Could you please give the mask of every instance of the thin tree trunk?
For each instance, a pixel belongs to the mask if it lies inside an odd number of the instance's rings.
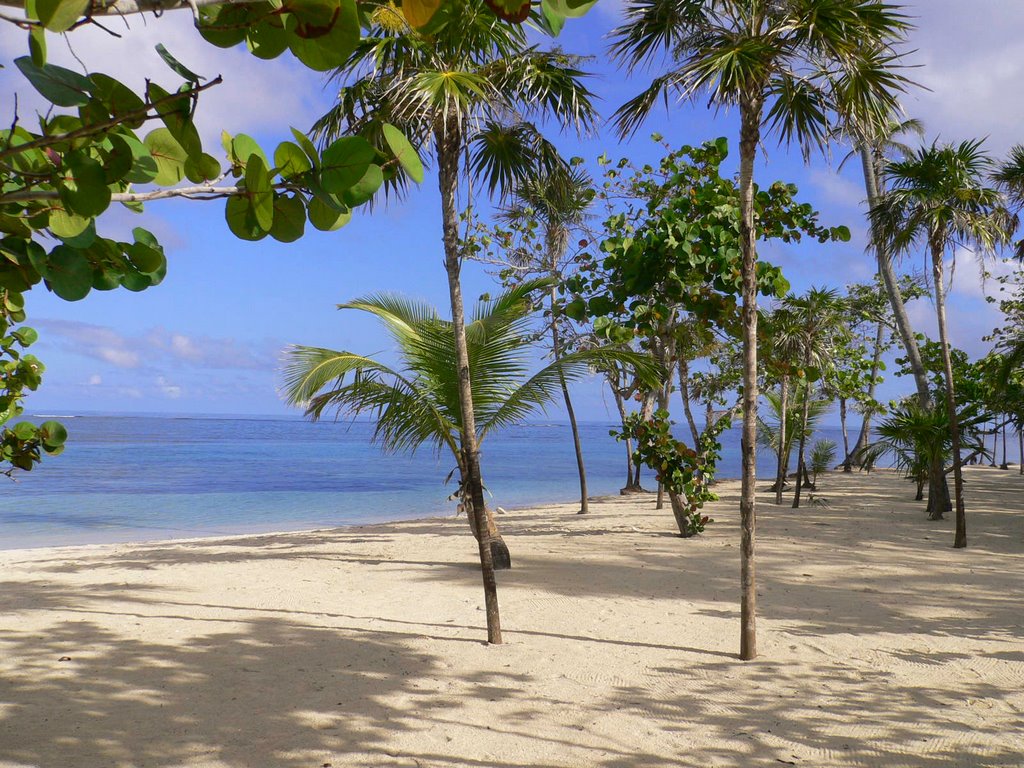
[[[458,230],[458,215],[456,205],[461,138],[456,120],[448,119],[438,124],[435,130],[436,149],[442,210],[445,265],[448,280],[459,380],[459,393],[461,424],[461,447],[467,474],[463,481],[467,484],[471,502],[471,511],[476,523],[478,545],[485,599],[485,609],[489,644],[498,644],[502,642],[496,583],[491,547],[491,537],[488,530],[475,424],[465,323],[465,314],[460,280],[461,264]]]
[[[1003,450],[1002,462],[999,469],[1008,470],[1009,466],[1007,462],[1007,424],[1005,420],[1002,428]]]
[[[688,362],[681,354],[678,364],[678,375],[680,395],[687,421],[693,440],[693,446],[696,451],[700,443],[700,435],[691,407],[689,385],[689,369]]]
[[[946,396],[952,445],[955,509],[956,510],[954,548],[963,548],[967,546],[966,520],[963,493],[963,482],[960,449],[960,436],[950,349],[946,324],[946,312],[943,279],[943,249],[933,242],[932,247],[933,276],[939,334],[942,352],[946,390]]]
[[[659,410],[668,411],[669,406],[671,383],[671,368],[666,366],[666,380],[659,394]],[[660,510],[664,508],[665,486],[663,482],[659,481],[657,490],[656,509]],[[664,362],[670,357],[667,349]]]
[[[884,332],[886,327],[884,322],[879,321],[876,332],[875,343],[872,361],[871,374],[867,396],[869,400],[874,400],[875,393],[877,388],[877,381],[881,365],[882,350],[884,338]],[[870,407],[865,407],[861,429],[854,450],[854,455],[860,455],[866,449],[870,439],[870,427],[874,412]],[[852,457],[848,454],[845,462],[844,469],[852,464]]]
[[[998,452],[999,432],[999,428],[994,418],[993,423],[993,441],[992,452],[989,466],[995,468],[996,466],[996,457]]]
[[[852,467],[850,457],[847,428],[847,397],[839,397],[840,407],[841,429],[842,434],[844,454],[846,458],[843,463],[843,471],[848,473],[852,471]]]
[[[1024,476],[1024,428],[1018,430],[1019,454],[1019,474]]]
[[[751,660],[757,657],[756,626],[756,584],[755,561],[756,505],[756,427],[758,397],[757,362],[757,314],[756,237],[753,200],[754,185],[753,167],[760,136],[760,126],[763,103],[762,97],[748,95],[741,99],[740,162],[739,174],[742,298],[741,318],[742,322],[743,374],[742,412],[743,416],[741,444],[742,472],[740,511],[741,529],[741,624],[740,659]]]
[[[783,502],[783,494],[786,478],[786,467],[788,455],[787,444],[787,418],[789,391],[789,374],[782,376],[781,386],[780,405],[779,443],[777,453],[777,471],[775,489],[775,504],[780,506]]]
[[[589,511],[586,472],[578,426],[565,376],[559,371],[559,380],[571,429],[577,464],[580,489],[580,505],[579,514],[584,514]],[[553,283],[550,290],[551,331],[553,360],[561,360],[562,352],[560,336],[557,324],[556,308],[557,298],[557,288]],[[555,276],[557,269],[557,256],[552,255],[551,273]]]
[[[633,485],[633,474],[634,470],[632,440],[627,437],[625,441],[626,451],[626,481],[624,487],[620,490],[620,494],[625,494],[633,492],[636,490]],[[616,382],[611,387],[620,419],[620,422],[624,428],[627,415],[625,407],[625,402]]]
[[[802,488],[805,482],[806,475],[805,450],[811,397],[810,382],[805,382],[805,388],[802,407],[799,440],[797,474],[792,508],[799,508]]]

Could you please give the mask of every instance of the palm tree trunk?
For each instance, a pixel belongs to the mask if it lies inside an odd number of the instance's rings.
[[[876,332],[874,349],[872,361],[871,374],[867,396],[869,400],[873,400],[877,386],[877,380],[881,364],[882,349],[884,338],[885,324],[879,320]],[[870,424],[874,414],[870,407],[865,407],[862,424],[854,450],[854,455],[858,455],[867,448],[870,437]],[[844,471],[851,471],[852,463],[852,457],[848,452],[844,465]]]
[[[471,500],[471,513],[475,519],[480,562],[484,589],[488,642],[495,645],[502,642],[499,610],[490,535],[488,529],[475,424],[463,301],[460,278],[461,267],[456,202],[461,144],[458,125],[454,119],[440,122],[435,130],[436,151],[442,211],[445,266],[448,280],[459,380],[459,396],[461,416],[461,447],[467,475],[465,479]]]
[[[875,249],[878,269],[893,312],[896,326],[905,350],[915,383],[919,402],[923,408],[930,408],[932,403],[927,374],[913,330],[899,289],[898,282],[889,254],[872,224],[872,239]],[[865,144],[860,147],[860,152],[869,208],[873,209],[877,206],[883,193],[879,170],[882,160],[875,150]],[[943,463],[940,455],[934,460],[929,473],[929,488],[927,508],[930,519],[942,519],[949,493],[945,488]]]
[[[632,442],[630,438],[626,438],[625,442],[626,450],[626,466],[627,470],[625,486],[620,490],[620,494],[624,495],[628,493],[636,492],[637,488],[633,485],[633,474],[634,470]],[[609,380],[615,401],[621,424],[624,429],[627,416],[624,399],[617,382],[612,384]]]
[[[806,473],[805,454],[807,431],[811,398],[810,382],[804,382],[805,389],[803,399],[799,439],[797,475],[796,479],[794,497],[792,508],[800,508],[801,491],[805,481]]]
[[[777,472],[775,488],[775,504],[780,506],[783,502],[783,493],[785,486],[788,446],[786,433],[787,429],[787,418],[789,391],[789,374],[782,376],[781,387],[780,406],[779,443],[777,453]]]
[[[946,323],[946,312],[943,279],[943,249],[933,242],[932,247],[932,261],[934,286],[939,335],[942,352],[946,390],[946,397],[952,446],[955,508],[956,510],[954,548],[963,548],[967,546],[966,524],[963,494],[963,483],[960,450],[960,436],[950,349],[948,339]]]
[[[756,495],[756,426],[758,398],[757,359],[757,323],[756,231],[754,227],[753,180],[754,161],[760,137],[760,128],[763,100],[760,96],[746,95],[740,102],[740,171],[739,176],[742,297],[741,313],[743,358],[742,385],[742,435],[741,439],[742,473],[740,508],[741,530],[741,624],[740,659],[751,660],[757,657],[756,630],[756,585],[755,562]]]
[[[586,472],[578,426],[568,387],[564,374],[559,371],[559,380],[571,429],[577,464],[580,489],[580,505],[579,514],[584,514],[589,511]],[[551,330],[552,342],[552,356],[555,361],[561,359],[562,349],[556,314],[557,294],[557,288],[553,283],[550,289]],[[556,257],[552,257],[552,274],[555,274],[557,268]]]
[[[999,469],[1006,470],[1009,468],[1007,461],[1007,423],[1005,420],[1002,428],[1003,452],[1002,462]]]
[[[1019,474],[1024,476],[1024,425],[1018,431],[1019,453]]]
[[[658,403],[658,408],[667,412],[669,408],[670,393],[671,385],[671,369],[666,366],[666,380],[663,386],[659,392]],[[657,490],[656,509],[660,510],[664,508],[665,487],[664,483],[659,481]],[[662,361],[663,363],[668,362],[669,356],[666,349],[666,353]]]

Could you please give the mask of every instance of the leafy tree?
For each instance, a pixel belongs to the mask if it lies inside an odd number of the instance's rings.
[[[487,178],[492,192],[509,190],[512,182],[527,177],[534,166],[539,135],[522,122],[511,132],[506,129],[507,116],[549,115],[565,125],[585,128],[595,116],[577,59],[559,52],[544,52],[528,46],[524,29],[501,22],[491,11],[470,0],[449,0],[420,28],[414,29],[383,11],[371,18],[369,31],[334,77],[342,83],[336,106],[316,123],[313,131],[325,141],[349,132],[372,134],[391,122],[436,159],[441,205],[444,257],[454,326],[461,409],[461,449],[477,528],[490,643],[501,643],[500,622],[490,546],[485,526],[486,508],[480,470],[460,274],[464,254],[458,230],[458,195],[460,178],[464,172]],[[472,145],[478,150],[468,168],[462,168],[462,158]],[[514,148],[502,140],[495,149],[487,139],[498,134],[515,142]]]
[[[931,145],[920,149],[901,161],[888,163],[885,174],[891,188],[871,212],[877,230],[893,253],[905,253],[917,244],[925,245],[931,261],[933,289],[943,362],[946,404],[951,432],[956,520],[954,547],[961,548],[967,545],[956,394],[946,322],[944,275],[946,255],[955,256],[956,247],[967,246],[982,254],[990,252],[1008,237],[1008,216],[999,191],[985,183],[993,162],[982,150],[980,141],[965,141],[958,145]]]
[[[623,135],[634,131],[661,96],[673,92],[688,100],[706,92],[717,107],[737,106],[740,120],[739,209],[744,354],[741,525],[741,659],[756,658],[754,558],[757,380],[757,296],[760,288],[755,245],[760,233],[755,212],[754,159],[764,129],[776,132],[782,141],[798,141],[806,152],[825,143],[836,118],[855,116],[864,124],[874,124],[893,111],[904,80],[893,69],[898,56],[893,47],[909,26],[897,7],[878,0],[630,0],[625,9],[626,22],[613,32],[612,55],[633,68],[664,52],[672,56],[672,68],[655,78],[649,88],[619,109],[615,120]]]
[[[438,452],[451,451],[461,478],[458,493],[461,508],[471,512],[469,472],[461,442],[463,424],[453,322],[443,319],[431,306],[382,293],[339,305],[371,314],[381,322],[398,349],[398,366],[353,352],[298,346],[288,350],[284,372],[284,395],[290,404],[300,406],[313,421],[330,411],[352,415],[371,414],[375,420],[374,440],[386,451],[413,451],[426,444]],[[530,294],[549,288],[550,280],[533,280],[508,290],[493,300],[481,301],[465,327],[471,377],[477,384],[473,390],[474,427],[477,445],[496,429],[523,422],[526,417],[551,403],[559,395],[562,383],[586,376],[595,364],[619,363],[633,366],[649,377],[659,375],[649,360],[635,353],[607,348],[566,353],[529,376],[532,338],[530,323],[535,307]],[[491,537],[498,537],[497,529],[488,522]],[[469,515],[471,525],[478,526],[480,521]]]

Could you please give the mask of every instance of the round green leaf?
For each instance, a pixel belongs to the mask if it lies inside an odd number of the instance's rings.
[[[167,128],[157,128],[145,137],[144,142],[145,146],[157,167],[157,173],[153,181],[160,186],[173,186],[185,178],[184,165],[188,155]]]
[[[61,204],[52,206],[49,212],[48,227],[55,236],[64,239],[71,239],[83,233],[89,226],[91,222],[90,218],[70,213]]]
[[[125,249],[125,253],[131,262],[140,273],[151,273],[155,272],[164,264],[165,260],[164,256],[160,251],[141,243],[134,243],[128,245]]]
[[[57,448],[61,446],[66,442],[68,435],[66,428],[59,422],[51,420],[41,423],[38,429],[44,446],[48,450]]]
[[[93,269],[91,264],[81,251],[65,246],[59,246],[50,253],[48,260],[47,281],[51,290],[58,296],[67,301],[76,301],[85,297],[91,289],[93,280]]]
[[[18,422],[11,430],[13,433],[19,440],[24,441],[32,440],[36,435],[37,431],[37,427],[33,424],[29,422]]]
[[[224,48],[231,48],[244,40],[252,17],[265,15],[270,8],[269,3],[239,4],[235,5],[226,3],[221,5],[207,6],[200,9],[199,31],[202,37],[213,45]]]
[[[252,54],[258,58],[267,60],[276,58],[288,48],[289,42],[289,34],[283,27],[275,25],[269,21],[265,21],[250,28],[246,37],[247,46]]]
[[[341,194],[362,178],[377,155],[376,149],[364,138],[357,136],[341,137],[331,144],[321,155],[321,183],[326,191],[333,194]]]
[[[107,269],[98,269],[93,272],[92,288],[96,290],[103,291],[113,290],[117,288],[121,285],[121,273]]]
[[[297,197],[278,196],[274,202],[274,214],[273,223],[269,233],[275,240],[287,243],[293,242],[301,238],[304,233],[306,218],[306,210],[303,201]]]
[[[140,292],[145,290],[155,284],[155,282],[151,275],[146,273],[142,273],[130,268],[125,270],[121,278],[121,285],[126,289],[133,292]]]
[[[120,181],[131,172],[134,162],[133,152],[124,138],[116,134],[111,134],[105,140],[101,148],[104,177],[107,184],[112,184]]]
[[[187,178],[196,183],[200,183],[218,178],[221,174],[221,167],[217,159],[206,153],[202,153],[198,158],[190,157],[186,160],[184,168]]]
[[[247,163],[249,157],[253,154],[257,154],[264,163],[265,167],[270,167],[268,160],[257,142],[246,134],[239,134],[233,137],[226,137],[225,148],[233,164],[243,166]]]
[[[383,183],[383,174],[381,168],[376,165],[370,165],[362,178],[342,194],[343,201],[351,207],[359,206],[370,200]]]
[[[133,136],[125,135],[118,136],[130,149],[132,156],[132,167],[129,173],[125,175],[124,180],[131,183],[147,183],[154,180],[159,172],[158,164],[146,146]]]
[[[285,141],[278,145],[274,154],[274,164],[277,171],[283,178],[290,178],[310,170],[312,166],[307,156],[297,144]]]
[[[294,34],[290,37],[289,46],[293,54],[304,64],[313,70],[322,71],[343,66],[360,40],[360,25],[355,0],[340,0],[333,2],[322,0],[293,0],[289,7],[299,22]]]
[[[19,340],[23,347],[30,346],[38,340],[38,333],[32,327],[22,327],[12,332],[12,335]]]
[[[310,223],[317,229],[321,231],[333,231],[339,229],[350,221],[352,215],[350,211],[339,211],[325,203],[319,198],[315,198],[309,202],[308,215]]]
[[[73,107],[83,106],[88,103],[91,84],[87,78],[74,71],[54,65],[46,64],[39,66],[33,63],[30,57],[20,57],[13,62],[41,95],[56,106]]]
[[[144,110],[145,104],[141,98],[121,82],[107,75],[100,73],[93,73],[88,77],[92,82],[92,94],[108,111],[111,116],[121,118],[128,114],[136,114],[134,118],[121,124],[132,129],[137,129],[143,125],[145,118]]]
[[[81,152],[69,152],[64,156],[63,169],[64,183],[60,190],[61,196],[67,210],[81,216],[91,217],[99,215],[110,206],[111,192],[107,185],[105,169],[97,160]]]
[[[225,217],[231,232],[240,239],[250,241],[257,241],[266,236],[267,232],[257,221],[249,198],[242,196],[228,198],[225,209]]]

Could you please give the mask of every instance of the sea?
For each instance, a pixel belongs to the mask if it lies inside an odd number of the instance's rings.
[[[0,549],[156,540],[299,530],[454,515],[454,459],[423,448],[412,455],[383,453],[372,441],[372,422],[311,422],[295,417],[73,415],[59,417],[70,433],[65,452],[10,480],[0,476]],[[482,446],[481,462],[490,505],[512,509],[579,499],[579,489],[575,455],[567,422],[521,424],[487,436]],[[612,423],[583,423],[581,427],[590,496],[617,494],[626,477],[625,446],[609,435]],[[718,470],[722,479],[740,475],[739,432],[735,428],[723,436],[724,454]],[[759,455],[759,476],[767,477],[775,472],[772,455]],[[842,443],[839,429],[821,429],[817,435]],[[643,472],[644,487],[656,487],[651,472]]]

